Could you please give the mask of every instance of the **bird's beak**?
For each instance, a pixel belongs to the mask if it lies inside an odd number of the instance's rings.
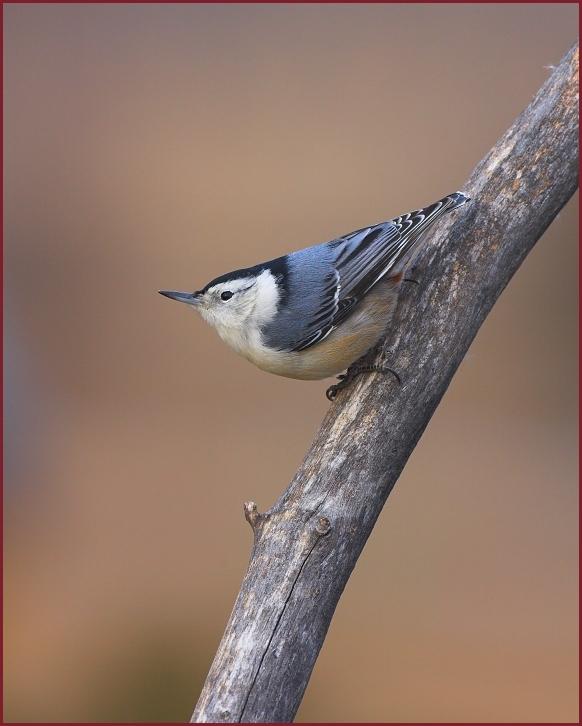
[[[200,294],[195,292],[193,293],[160,290],[159,293],[171,299],[190,305],[195,305],[199,304],[201,296]]]

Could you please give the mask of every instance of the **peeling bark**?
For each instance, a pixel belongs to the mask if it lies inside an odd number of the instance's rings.
[[[388,337],[369,362],[395,368],[402,377],[402,386],[392,377],[376,373],[360,377],[350,388],[338,394],[302,464],[287,490],[270,510],[260,515],[254,502],[245,502],[244,513],[255,534],[252,557],[227,626],[191,721],[196,722],[291,722],[299,705],[341,593],[392,488],[488,312],[531,248],[578,187],[578,45],[569,51],[524,112],[476,168],[462,189],[473,201],[438,223],[426,236],[415,265],[421,272],[421,285],[405,286]]]

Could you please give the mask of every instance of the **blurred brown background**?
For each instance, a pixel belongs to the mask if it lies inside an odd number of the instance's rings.
[[[247,497],[268,508],[288,483],[326,409],[325,382],[298,382],[266,375],[233,354],[197,316],[156,294],[159,288],[192,289],[221,274],[407,211],[461,187],[470,170],[520,112],[576,37],[577,7],[573,5],[111,5],[5,5],[5,352],[6,382],[5,571],[5,719],[13,721],[187,721],[230,611],[250,553],[251,535],[240,506]],[[344,594],[298,716],[299,721],[577,721],[577,480],[576,476],[577,212],[574,199],[556,220],[507,289],[484,326],[394,491]]]

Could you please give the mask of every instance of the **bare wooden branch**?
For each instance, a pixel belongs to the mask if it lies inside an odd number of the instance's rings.
[[[290,722],[295,715],[339,599],[359,555],[392,488],[488,312],[531,248],[574,192],[578,183],[578,45],[569,51],[524,112],[476,168],[463,189],[474,201],[441,221],[427,237],[417,263],[422,284],[405,286],[389,337],[373,361],[396,368],[403,380],[400,387],[392,376],[373,374],[363,376],[349,389],[339,394],[289,488],[265,515],[258,515],[255,503],[245,503],[245,515],[256,535],[250,565],[191,721],[200,722]]]

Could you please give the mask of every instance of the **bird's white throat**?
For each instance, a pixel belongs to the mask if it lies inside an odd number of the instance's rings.
[[[201,305],[196,308],[207,322],[215,328],[222,340],[244,357],[254,359],[269,353],[263,344],[261,331],[276,315],[280,294],[275,278],[269,269],[265,269],[255,278],[243,278],[222,283],[217,288],[218,298],[207,305]],[[227,290],[235,293],[230,301],[220,302],[220,293]]]

